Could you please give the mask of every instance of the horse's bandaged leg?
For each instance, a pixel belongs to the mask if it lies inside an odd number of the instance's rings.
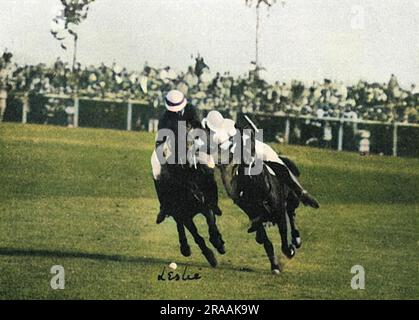
[[[151,158],[151,162],[153,178],[156,180],[158,180],[161,174],[161,165],[159,160],[155,151],[154,151]]]

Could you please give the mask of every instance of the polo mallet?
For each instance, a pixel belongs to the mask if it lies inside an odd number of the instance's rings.
[[[254,129],[256,133],[259,133],[259,130],[249,117],[246,115],[244,115],[244,117],[248,124],[250,124],[253,129]]]

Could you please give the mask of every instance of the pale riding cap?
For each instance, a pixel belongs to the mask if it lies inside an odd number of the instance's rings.
[[[168,110],[172,112],[179,112],[183,110],[186,106],[187,104],[187,100],[184,95],[183,93],[178,90],[170,90],[166,96],[165,101],[165,105],[167,109]]]
[[[237,130],[235,127],[235,122],[230,119],[224,119],[220,112],[216,111],[210,111],[207,116],[202,122],[203,127],[207,127],[214,132],[214,139],[217,143],[221,145],[228,141],[232,137],[236,134]],[[255,143],[255,147],[256,157],[265,161],[269,161],[278,163],[284,166],[284,163],[279,157],[277,153],[268,145],[260,141],[256,140]],[[251,137],[245,136],[242,138],[246,140]]]
[[[235,127],[234,121],[230,119],[224,119],[220,112],[216,111],[210,111],[207,116],[202,122],[203,127],[208,127],[214,134],[214,139],[218,144],[222,144],[227,141],[236,134],[237,130]]]

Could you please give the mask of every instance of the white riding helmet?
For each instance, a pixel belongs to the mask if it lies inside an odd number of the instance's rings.
[[[166,96],[165,101],[165,105],[167,109],[168,110],[172,112],[177,112],[181,111],[185,108],[187,104],[187,100],[182,92],[181,92],[177,90],[170,90]]]
[[[221,144],[227,141],[231,137],[235,135],[237,131],[235,127],[235,122],[230,119],[224,119],[220,112],[216,111],[211,111],[203,121],[203,126],[209,128],[214,134],[214,138],[217,143]]]

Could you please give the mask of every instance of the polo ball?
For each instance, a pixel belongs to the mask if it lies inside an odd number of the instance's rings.
[[[176,270],[177,268],[177,264],[175,262],[171,262],[173,263],[170,263],[169,268],[173,270]]]

